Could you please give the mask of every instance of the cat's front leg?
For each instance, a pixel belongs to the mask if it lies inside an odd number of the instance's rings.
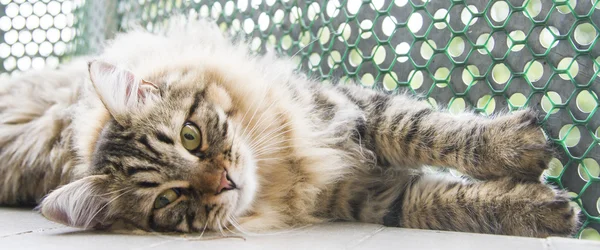
[[[372,149],[384,164],[396,166],[416,166],[427,165],[451,167],[479,179],[496,179],[509,176],[521,180],[538,180],[550,159],[550,148],[541,130],[536,123],[536,117],[533,111],[519,111],[512,114],[491,118],[469,113],[455,115],[430,108],[426,103],[404,95],[391,96],[371,91],[359,91],[350,89],[344,92],[362,106],[367,115],[368,140],[372,142]]]
[[[547,168],[551,155],[550,146],[536,122],[536,115],[531,111],[520,111],[513,114],[501,116],[496,118],[485,118],[472,114],[453,115],[436,111],[423,110],[413,113],[398,133],[391,133],[390,136],[396,137],[400,147],[406,148],[401,151],[407,158],[418,159],[422,164],[452,167],[478,179],[495,179],[509,176],[519,180],[538,180],[542,172]],[[390,127],[394,126],[392,120]]]

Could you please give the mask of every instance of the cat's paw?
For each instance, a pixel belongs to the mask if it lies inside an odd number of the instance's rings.
[[[578,215],[580,211],[571,205],[569,197],[564,191],[560,191],[553,199],[537,203],[536,208],[532,213],[535,218],[533,224],[530,228],[533,231],[531,236],[540,237],[559,236],[566,237],[572,235],[577,231],[579,224]]]
[[[485,134],[485,141],[487,142],[485,146],[488,159],[487,163],[493,165],[498,175],[509,176],[525,181],[539,180],[542,173],[547,167],[553,152],[551,145],[546,139],[538,122],[536,113],[531,110],[516,111],[512,114],[496,118],[492,121]]]
[[[505,213],[501,220],[502,222],[502,233],[510,235],[533,237],[566,236],[573,235],[577,230],[579,226],[579,207],[571,205],[570,198],[566,191],[562,190],[557,190],[541,183],[522,183],[516,185],[508,194]]]

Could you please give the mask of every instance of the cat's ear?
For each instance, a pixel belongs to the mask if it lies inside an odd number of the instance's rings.
[[[44,198],[38,208],[41,212],[43,216],[52,221],[60,223],[69,226],[88,229],[96,227],[103,223],[107,216],[107,207],[110,197],[106,192],[107,175],[95,175],[86,177],[61,187],[53,191]]]
[[[138,77],[130,71],[102,61],[90,61],[88,66],[90,78],[97,93],[101,100],[114,118],[118,120],[118,118],[136,111],[146,105],[157,99],[160,95],[158,87],[154,84]]]

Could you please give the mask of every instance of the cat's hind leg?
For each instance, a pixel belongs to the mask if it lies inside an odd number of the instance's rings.
[[[521,183],[506,179],[481,182],[474,182],[433,175],[424,175],[413,182],[409,187],[401,200],[401,211],[389,211],[399,215],[398,226],[410,228],[459,231],[466,232],[538,237],[559,236],[567,236],[573,234],[578,226],[577,213],[570,204],[568,195],[563,191],[555,190],[541,183]]]

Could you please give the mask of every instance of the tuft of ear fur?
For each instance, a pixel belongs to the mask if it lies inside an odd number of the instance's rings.
[[[209,85],[207,88],[207,96],[206,94],[207,99],[216,104],[223,109],[224,112],[230,112],[233,106],[232,102],[233,102],[230,96],[224,88],[217,85]]]
[[[160,95],[158,87],[154,84],[138,77],[129,71],[108,63],[100,61],[92,61],[88,63],[89,73],[93,86],[104,105],[116,120],[138,110],[159,98]]]
[[[106,194],[106,189],[105,185],[107,176],[103,175],[96,175],[94,176],[89,176],[71,183],[63,186],[53,191],[44,198],[38,208],[41,212],[43,216],[52,221],[69,226],[88,229],[93,228],[101,224],[107,215],[106,208],[109,202],[110,196]]]

